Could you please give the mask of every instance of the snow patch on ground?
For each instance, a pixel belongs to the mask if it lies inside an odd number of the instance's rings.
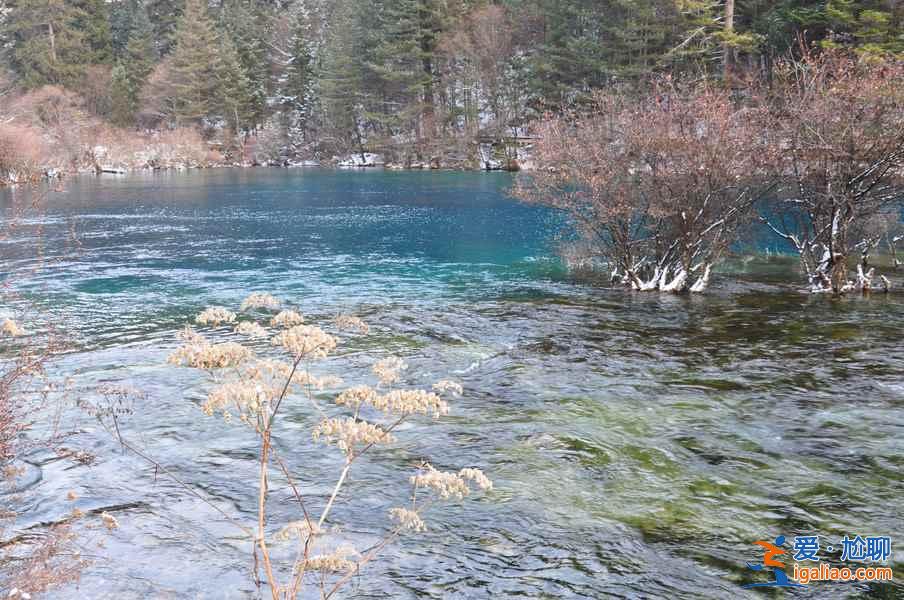
[[[382,155],[365,152],[363,153],[356,153],[346,158],[342,159],[334,157],[338,167],[343,168],[359,168],[384,166],[385,162]]]

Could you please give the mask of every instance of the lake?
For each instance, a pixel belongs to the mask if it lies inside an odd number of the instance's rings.
[[[125,435],[232,515],[255,519],[255,436],[202,414],[205,382],[195,371],[165,365],[179,330],[207,305],[237,306],[250,291],[266,291],[297,304],[311,323],[350,311],[371,324],[371,335],[352,340],[323,368],[330,373],[362,372],[374,359],[397,353],[410,364],[405,380],[420,386],[447,377],[461,382],[466,391],[439,422],[417,422],[399,435],[400,443],[357,466],[336,517],[365,548],[386,527],[385,510],[405,500],[405,475],[423,458],[443,468],[479,466],[494,479],[494,493],[434,510],[425,533],[405,537],[354,579],[346,598],[757,598],[739,585],[759,579],[744,564],[762,559],[756,540],[815,534],[839,547],[823,556],[838,559],[842,535],[886,535],[892,537],[892,567],[904,568],[899,556],[904,520],[904,297],[830,299],[799,294],[792,258],[747,257],[730,260],[705,296],[687,297],[608,290],[566,273],[555,254],[563,220],[556,214],[507,199],[508,174],[356,172],[246,169],[69,180],[43,216],[33,219],[2,244],[4,278],[72,334],[74,347],[54,368],[71,376],[74,394],[94,399],[97,385],[132,385],[145,393],[121,422]],[[118,530],[88,529],[80,541],[93,562],[79,584],[52,593],[54,598],[246,598],[252,593],[249,548],[223,518],[120,446],[88,416],[72,410],[67,418],[81,433],[65,443],[97,456],[89,466],[36,453],[43,478],[17,498],[21,526],[59,519],[76,507],[85,512],[117,507]],[[300,404],[289,406],[276,442],[312,497],[324,498],[338,463],[301,433],[317,416]],[[893,584],[813,584],[799,596],[892,598],[904,595],[900,578]],[[271,495],[273,524],[299,518],[288,487],[275,484]],[[33,270],[39,247],[44,257],[42,269]]]

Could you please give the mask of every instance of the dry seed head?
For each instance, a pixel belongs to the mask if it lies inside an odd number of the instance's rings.
[[[448,393],[454,396],[462,395],[463,389],[459,383],[449,380],[440,380],[432,385],[433,390],[439,393]]]
[[[119,528],[119,524],[117,519],[112,515],[106,512],[102,512],[100,516],[103,523],[105,527],[109,530],[113,530]]]
[[[418,488],[427,488],[435,492],[443,499],[457,498],[461,499],[470,494],[470,489],[467,482],[460,476],[456,473],[439,471],[427,462],[423,467],[423,471],[411,477],[410,480],[413,485]]]
[[[371,403],[376,409],[387,413],[399,415],[424,414],[436,418],[449,413],[449,405],[436,394],[423,390],[392,390],[373,399]]]
[[[329,376],[317,377],[304,370],[295,369],[294,374],[292,365],[283,361],[272,359],[260,359],[243,366],[242,373],[245,378],[283,386],[291,374],[291,384],[304,388],[310,386],[320,390],[341,385],[342,381],[339,377]]]
[[[298,325],[282,332],[273,338],[273,344],[281,346],[297,359],[305,358],[312,359],[324,358],[337,346],[337,338],[326,333],[317,326]]]
[[[249,379],[268,381],[286,380],[292,372],[292,365],[280,360],[270,359],[259,359],[252,362],[245,364],[243,368],[243,375]]]
[[[388,432],[376,425],[348,417],[343,418],[331,418],[321,421],[313,431],[313,438],[318,441],[322,438],[326,444],[333,444],[348,456],[354,455],[357,446],[363,447],[373,444],[385,444],[392,443],[396,439]]]
[[[294,521],[288,523],[273,536],[274,541],[287,541],[293,539],[306,540],[308,537],[320,535],[323,531],[313,521],[304,520]]]
[[[317,555],[310,558],[305,561],[306,569],[312,571],[326,571],[340,573],[352,571],[357,568],[357,563],[348,557],[358,555],[356,550],[350,546],[344,545],[335,549],[331,554]]]
[[[382,385],[390,385],[396,382],[400,379],[401,371],[407,369],[407,364],[401,358],[395,357],[389,357],[379,361],[373,365],[372,370],[379,380]]]
[[[13,320],[7,317],[0,325],[0,334],[6,335],[10,337],[19,337],[25,335],[26,331],[18,324]]]
[[[398,507],[390,509],[389,513],[392,520],[396,522],[405,529],[416,532],[421,532],[426,531],[427,527],[419,514],[415,511]]]
[[[288,328],[297,325],[304,324],[304,317],[299,313],[293,310],[283,310],[273,317],[271,318],[270,322],[271,326]]]
[[[232,408],[241,416],[253,416],[259,414],[265,406],[278,396],[281,390],[258,381],[236,381],[216,386],[209,394],[201,409],[209,416],[219,412],[228,417]]]
[[[374,389],[366,385],[360,385],[345,390],[338,395],[335,402],[341,406],[348,406],[357,411],[363,404],[373,404],[378,395]]]
[[[292,377],[292,383],[303,388],[310,387],[320,390],[337,387],[343,383],[342,379],[334,376],[327,376],[317,377],[306,371],[298,371],[298,369]]]
[[[334,321],[336,325],[340,330],[355,331],[361,334],[365,334],[369,333],[369,325],[361,319],[351,315],[341,314],[336,317]]]
[[[235,332],[238,334],[254,338],[260,338],[267,337],[270,333],[262,326],[255,322],[244,321],[238,324],[235,328]]]
[[[481,490],[488,491],[493,489],[492,481],[479,469],[473,468],[464,468],[459,471],[459,476],[466,480],[469,480],[475,483]]]
[[[424,463],[422,471],[410,478],[411,483],[418,488],[427,488],[438,494],[443,499],[457,498],[461,499],[469,495],[471,490],[469,481],[473,481],[479,488],[485,491],[492,489],[492,482],[478,469],[462,469],[459,473],[438,471],[428,463]]]
[[[200,325],[217,326],[223,324],[235,322],[236,314],[223,307],[209,307],[196,316],[195,322]]]
[[[240,309],[242,311],[246,311],[254,309],[273,310],[278,310],[281,305],[281,301],[268,293],[261,293],[260,292],[250,294],[242,303]]]
[[[229,342],[218,344],[211,344],[202,339],[187,343],[172,353],[168,358],[169,364],[184,365],[201,369],[211,369],[237,366],[252,356],[251,350],[234,342]]]

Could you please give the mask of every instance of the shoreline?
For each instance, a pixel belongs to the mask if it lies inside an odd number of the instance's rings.
[[[65,170],[54,168],[46,168],[40,176],[30,177],[22,181],[9,182],[0,180],[0,189],[21,187],[42,182],[61,181],[69,178],[83,176],[122,176],[138,174],[156,174],[193,171],[234,169],[238,170],[251,169],[303,169],[355,172],[380,171],[397,172],[447,172],[470,173],[516,173],[526,169],[492,168],[476,168],[416,166],[408,167],[390,164],[370,165],[346,165],[329,162],[305,161],[301,163],[293,163],[284,165],[272,164],[221,164],[199,165],[180,165],[160,167],[143,167],[100,166],[96,168]]]
[[[54,148],[45,134],[36,134],[37,156],[29,155],[24,147],[0,163],[0,187],[24,185],[86,173],[119,175],[142,171],[179,171],[210,168],[256,168],[382,169],[396,171],[493,171],[513,172],[535,170],[532,154],[532,138],[520,138],[480,141],[465,155],[457,155],[453,152],[438,151],[426,158],[394,148],[386,148],[385,152],[361,152],[321,155],[317,158],[292,157],[260,151],[257,142],[248,142],[231,155],[218,144],[203,140],[196,130],[183,129],[168,131],[158,131],[137,136],[126,135],[122,132],[97,141],[79,143],[77,151]]]

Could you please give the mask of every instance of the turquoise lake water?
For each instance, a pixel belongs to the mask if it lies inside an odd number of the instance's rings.
[[[42,214],[31,218],[2,243],[2,275],[22,298],[4,310],[39,307],[28,314],[71,332],[73,347],[53,368],[72,377],[73,394],[95,399],[97,385],[129,385],[145,393],[121,423],[126,435],[232,515],[254,519],[254,436],[202,414],[206,386],[198,373],[165,365],[177,332],[207,305],[237,306],[250,291],[268,291],[295,304],[315,324],[343,311],[359,314],[373,327],[370,336],[350,340],[323,369],[353,379],[374,360],[394,353],[408,360],[407,382],[416,386],[451,377],[466,387],[448,418],[406,428],[398,446],[362,462],[336,515],[345,535],[364,548],[386,529],[385,510],[405,500],[405,476],[423,458],[443,468],[480,466],[496,481],[493,494],[435,510],[427,531],[394,544],[354,582],[346,598],[756,598],[740,584],[766,580],[744,566],[761,558],[755,540],[813,534],[836,546],[843,535],[891,535],[893,567],[904,570],[904,327],[904,298],[896,296],[836,300],[800,294],[793,259],[779,258],[731,259],[705,297],[679,297],[608,290],[566,273],[556,256],[563,220],[545,209],[515,203],[505,195],[513,179],[507,174],[352,172],[247,169],[69,180]],[[66,443],[97,455],[90,466],[35,454],[43,478],[19,497],[20,527],[57,520],[77,506],[85,512],[114,509],[120,529],[85,534],[93,561],[79,585],[53,594],[61,598],[243,598],[253,596],[248,547],[222,517],[119,447],[88,416],[71,409],[66,419],[80,433]],[[277,442],[314,503],[325,499],[338,457],[314,447],[307,434],[317,414],[301,403],[289,406]],[[899,578],[893,584],[814,584],[787,597],[904,598]],[[276,483],[271,497],[273,526],[299,518],[287,486]],[[7,214],[12,197],[7,191],[0,204]]]

